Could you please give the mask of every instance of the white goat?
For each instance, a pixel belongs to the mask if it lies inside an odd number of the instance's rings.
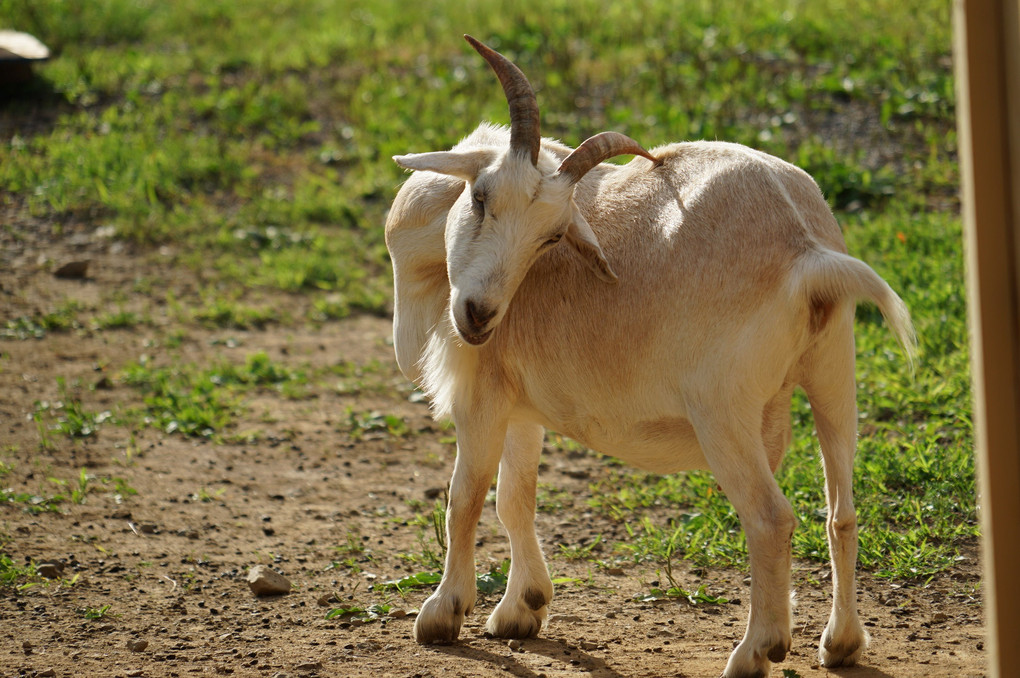
[[[868,642],[856,606],[857,525],[851,485],[856,433],[853,315],[858,299],[876,303],[910,357],[913,347],[912,327],[904,303],[869,266],[848,255],[838,225],[812,178],[787,162],[739,145],[707,142],[673,144],[647,152],[622,134],[603,132],[574,149],[540,137],[537,98],[523,73],[503,56],[465,35],[497,73],[511,110],[511,130],[484,124],[450,151],[397,156],[396,163],[415,172],[398,192],[385,232],[395,271],[395,353],[403,374],[425,387],[438,417],[453,417],[459,439],[447,514],[448,552],[442,581],[416,617],[415,636],[420,643],[453,642],[475,601],[474,536],[487,491],[498,469],[497,513],[511,540],[511,566],[507,591],[488,619],[486,630],[499,637],[534,637],[545,620],[553,589],[534,528],[536,477],[545,428],[559,431],[600,452],[659,473],[709,467],[735,507],[746,533],[751,567],[751,609],[745,637],[729,658],[724,676],[763,676],[786,655],[791,643],[790,544],[796,516],[773,477],[790,439],[789,405],[795,386],[805,389],[814,413],[824,466],[834,590],[833,610],[820,642],[820,662],[827,667],[854,664]],[[620,153],[639,155],[625,167],[600,163]]]

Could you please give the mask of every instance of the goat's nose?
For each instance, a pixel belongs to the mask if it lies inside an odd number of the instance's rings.
[[[485,327],[488,322],[496,315],[496,309],[489,308],[483,305],[476,304],[472,299],[465,302],[465,310],[468,320],[474,328],[479,330]]]

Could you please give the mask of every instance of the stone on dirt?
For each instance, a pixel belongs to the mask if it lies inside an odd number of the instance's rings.
[[[252,567],[248,574],[247,581],[252,592],[257,596],[262,596],[279,595],[289,593],[291,586],[290,581],[284,576],[264,565],[257,565]]]
[[[46,562],[38,565],[36,569],[39,575],[48,579],[54,579],[60,577],[64,569],[64,564],[60,562]]]

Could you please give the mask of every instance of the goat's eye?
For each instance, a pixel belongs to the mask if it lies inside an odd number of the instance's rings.
[[[472,193],[472,206],[474,210],[478,212],[483,213],[485,208],[485,198],[484,194],[476,192],[477,193]]]
[[[549,247],[558,243],[562,239],[562,234],[558,234],[546,240],[542,247]]]

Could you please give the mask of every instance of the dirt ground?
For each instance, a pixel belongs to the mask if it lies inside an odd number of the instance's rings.
[[[318,327],[286,326],[254,331],[187,328],[175,353],[160,346],[179,321],[157,292],[131,292],[133,281],[144,275],[186,305],[197,299],[198,274],[171,263],[173,252],[133,254],[89,233],[4,241],[0,269],[0,322],[48,311],[70,297],[96,309],[120,291],[123,307],[146,312],[153,323],[120,330],[50,332],[40,339],[0,341],[0,460],[13,468],[0,482],[16,491],[55,487],[47,478],[76,479],[81,468],[98,478],[123,478],[138,494],[120,497],[97,480],[83,504],[64,502],[61,513],[30,514],[19,502],[0,503],[0,549],[17,562],[64,566],[60,576],[22,589],[0,585],[0,676],[369,676],[374,677],[488,676],[557,677],[717,676],[744,629],[750,595],[745,571],[699,570],[680,562],[680,582],[731,599],[722,605],[635,601],[657,577],[653,564],[606,570],[559,556],[555,544],[582,545],[601,533],[608,544],[626,538],[622,528],[590,513],[584,498],[608,467],[593,455],[546,451],[540,481],[558,489],[564,508],[537,516],[554,576],[581,580],[557,587],[548,625],[538,639],[514,643],[486,637],[482,627],[497,598],[483,596],[454,646],[421,647],[411,639],[414,613],[429,592],[381,593],[369,587],[422,569],[396,554],[421,552],[414,516],[441,494],[452,467],[451,433],[430,421],[425,404],[414,402],[392,359],[389,319],[359,317]],[[860,667],[830,671],[819,668],[815,650],[831,604],[827,567],[796,562],[794,647],[786,662],[773,668],[772,676],[869,678],[985,675],[985,658],[977,547],[972,544],[957,567],[926,582],[894,582],[861,573],[858,601],[872,641]],[[298,399],[260,390],[248,398],[248,415],[237,428],[261,431],[252,441],[219,444],[143,427],[134,432],[110,423],[84,441],[55,436],[54,449],[43,451],[32,415],[38,402],[59,399],[56,377],[64,378],[87,411],[119,411],[140,405],[142,395],[119,378],[122,367],[145,353],[157,362],[178,358],[204,365],[224,357],[239,362],[256,350],[285,365],[380,364],[376,378],[385,388],[341,389],[323,380]],[[354,440],[338,426],[347,407],[400,414],[415,434],[401,438],[381,433]],[[490,504],[479,528],[479,569],[508,557],[508,547]],[[256,564],[268,564],[289,578],[294,588],[288,595],[258,598],[248,589],[246,574]],[[369,622],[325,615],[333,607],[389,602],[390,613]],[[59,263],[84,257],[92,260],[85,280],[58,279],[51,273]],[[258,300],[297,308],[306,300],[268,295]]]

